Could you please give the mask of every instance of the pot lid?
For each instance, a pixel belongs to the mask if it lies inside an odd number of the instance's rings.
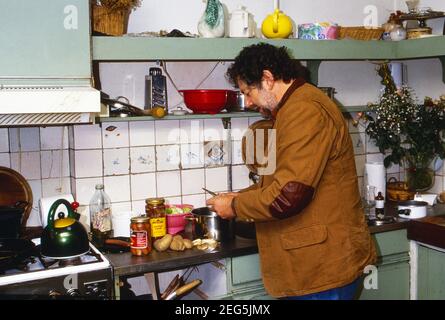
[[[428,203],[424,201],[420,201],[411,200],[407,201],[402,201],[398,203],[398,206],[409,207],[421,207],[428,206]]]
[[[76,222],[76,220],[72,218],[64,218],[62,219],[58,219],[54,221],[54,227],[57,228],[64,228],[70,226]]]

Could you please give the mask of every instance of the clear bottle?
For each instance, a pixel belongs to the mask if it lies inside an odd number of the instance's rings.
[[[92,241],[99,247],[103,245],[106,239],[112,237],[111,203],[109,196],[105,193],[103,184],[97,184],[95,187],[96,191],[91,199],[89,204],[90,216],[90,229],[92,236]]]

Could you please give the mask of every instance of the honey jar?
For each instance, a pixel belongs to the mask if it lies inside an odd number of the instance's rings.
[[[151,228],[149,218],[144,216],[138,216],[140,217],[135,217],[131,219],[130,229],[131,249],[131,254],[138,256],[147,255],[151,252],[152,248],[151,235]]]
[[[150,220],[152,241],[159,239],[166,235],[167,231],[166,214],[165,206],[165,202],[164,198],[150,198],[146,200],[146,205],[145,207],[146,211],[146,215]]]

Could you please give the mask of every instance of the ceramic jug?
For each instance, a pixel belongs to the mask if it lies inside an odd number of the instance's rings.
[[[241,6],[239,6],[238,9],[232,12],[229,22],[229,37],[255,37],[255,23],[252,15]]]
[[[292,23],[290,18],[281,11],[279,9],[275,9],[274,13],[269,15],[265,19],[262,24],[262,32],[265,37],[270,38],[288,38],[292,34],[293,28]]]

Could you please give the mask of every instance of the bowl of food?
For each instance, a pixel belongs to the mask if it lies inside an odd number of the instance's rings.
[[[236,91],[231,90],[219,89],[198,89],[196,90],[178,90],[183,94],[184,102],[188,109],[192,110],[195,114],[217,114],[223,109],[237,104],[237,96]]]
[[[175,205],[166,205],[167,229],[167,233],[174,235],[184,230],[187,221],[186,221],[185,217],[191,215],[191,211],[193,210],[193,206],[188,204],[184,204],[182,205],[179,204]]]

